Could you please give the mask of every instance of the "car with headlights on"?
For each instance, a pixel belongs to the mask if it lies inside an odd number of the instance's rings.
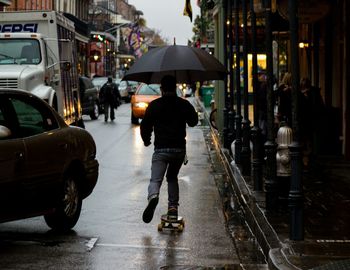
[[[68,126],[56,111],[43,100],[26,91],[15,89],[8,89],[0,88],[0,205],[0,222],[4,222],[43,215],[48,226],[54,230],[67,231],[74,227],[79,218],[83,200],[91,194],[97,182],[99,165],[96,156],[96,146],[94,140],[87,130],[78,127]]]
[[[132,95],[131,100],[131,123],[134,124],[139,124],[139,119],[143,119],[146,110],[150,102],[160,97],[161,97],[161,95],[160,84],[149,84],[141,83],[136,90],[134,95]],[[182,91],[178,88],[177,89],[177,94],[179,97],[183,97],[183,95]]]

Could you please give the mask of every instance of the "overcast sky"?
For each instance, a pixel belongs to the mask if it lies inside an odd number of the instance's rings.
[[[146,21],[148,27],[154,29],[159,30],[161,36],[167,38],[172,45],[174,37],[176,38],[176,44],[181,45],[187,45],[187,40],[192,40],[193,33],[192,30],[193,26],[193,22],[195,18],[200,12],[199,8],[196,3],[196,0],[191,0],[192,11],[193,13],[193,19],[191,23],[188,16],[183,16],[183,12],[185,4],[185,0],[129,0],[128,3],[135,6],[135,8],[143,12],[143,17]]]

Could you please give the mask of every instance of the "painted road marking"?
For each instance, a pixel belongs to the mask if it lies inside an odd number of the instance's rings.
[[[156,246],[138,245],[131,245],[121,244],[103,243],[99,243],[95,245],[98,246],[108,247],[123,248],[128,248],[145,249],[149,249],[174,250],[184,251],[188,251],[192,250],[190,248],[180,247],[166,247]]]
[[[316,242],[321,243],[350,243],[350,240],[333,239],[319,239],[317,240],[316,241]]]
[[[98,239],[99,238],[91,238],[86,244],[86,245],[88,249],[88,251],[91,251],[94,247]]]

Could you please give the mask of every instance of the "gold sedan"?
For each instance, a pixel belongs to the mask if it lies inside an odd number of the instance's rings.
[[[140,84],[135,93],[132,97],[131,100],[131,123],[133,124],[137,124],[139,123],[139,119],[143,119],[144,115],[149,103],[154,100],[160,97],[161,97],[161,93],[160,86],[159,84],[151,84],[147,85],[142,83],[143,84]]]
[[[134,95],[132,96],[131,101],[131,123],[134,124],[139,124],[139,119],[143,119],[146,110],[150,102],[160,97],[161,97],[161,95],[160,84],[152,84],[146,85],[148,84],[141,83],[138,87]],[[178,96],[184,98],[184,96],[182,91],[178,86],[176,90]]]

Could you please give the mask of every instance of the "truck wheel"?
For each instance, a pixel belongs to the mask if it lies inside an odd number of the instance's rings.
[[[54,230],[59,231],[67,231],[73,228],[77,222],[79,218],[81,210],[82,204],[82,198],[80,194],[78,182],[78,175],[70,171],[65,177],[63,185],[63,189],[60,196],[59,202],[53,213],[45,215],[44,218],[48,226]]]
[[[95,120],[98,119],[99,115],[100,112],[98,111],[100,110],[99,107],[98,103],[95,101],[93,106],[93,110],[90,112],[90,116],[91,120]]]
[[[131,114],[131,123],[136,125],[139,124],[139,119],[133,115],[132,111]]]

